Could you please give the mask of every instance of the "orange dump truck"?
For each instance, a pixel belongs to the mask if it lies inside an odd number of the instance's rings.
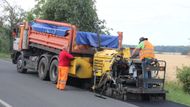
[[[37,19],[31,22],[24,22],[19,24],[18,28],[15,29],[17,36],[15,37],[13,49],[14,50],[11,56],[12,58],[12,62],[17,65],[17,72],[24,73],[30,70],[37,71],[40,79],[44,80],[49,79],[55,84],[57,80],[57,73],[58,55],[61,50],[65,49],[75,57],[75,61],[72,61],[70,70],[69,75],[73,77],[84,79],[92,78],[93,75],[92,70],[93,56],[97,47],[101,46],[109,49],[116,48],[121,48],[122,36],[121,32],[118,33],[118,36],[102,35],[98,36],[96,33],[86,32],[77,31],[76,26],[69,24],[65,23],[46,20]]]

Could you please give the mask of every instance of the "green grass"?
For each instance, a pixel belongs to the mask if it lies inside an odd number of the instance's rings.
[[[2,59],[6,60],[10,59],[10,53],[4,53],[0,52],[0,59]]]
[[[189,106],[190,106],[190,95],[184,92],[180,83],[168,82],[170,83],[166,83],[165,88],[168,92],[169,91],[169,93],[167,93],[166,97],[168,101],[169,100],[177,103],[183,104]]]

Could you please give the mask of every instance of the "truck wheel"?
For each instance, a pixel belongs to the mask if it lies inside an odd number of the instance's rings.
[[[50,72],[49,73],[50,77],[50,81],[55,84],[57,83],[58,73],[58,61],[55,59],[54,59],[51,64],[50,67]]]
[[[27,71],[28,70],[24,68],[24,61],[22,55],[19,55],[18,59],[17,57],[17,72],[22,73],[26,73]]]
[[[48,74],[48,63],[47,59],[43,57],[40,61],[38,67],[38,75],[41,80],[47,80],[49,75]]]

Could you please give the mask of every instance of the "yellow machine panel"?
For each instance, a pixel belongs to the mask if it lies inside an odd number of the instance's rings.
[[[92,66],[91,62],[92,58],[86,57],[75,57],[75,59],[71,62],[71,66],[69,74],[71,76],[79,78],[92,78],[93,74],[92,76]]]
[[[124,48],[122,51],[124,58],[130,58],[131,55],[130,48]]]
[[[112,69],[111,67],[113,63],[114,59],[115,61],[114,57],[117,55],[123,55],[125,59],[126,58],[129,58],[130,56],[130,50],[129,48],[125,48],[121,50],[111,49],[110,50],[108,49],[95,53],[93,61],[93,72],[94,70],[96,72],[96,76],[102,76],[102,74],[106,73],[104,72],[108,72]]]
[[[113,62],[113,60],[112,60],[115,55],[119,53],[115,50],[104,50],[99,52],[98,52],[94,55],[93,66],[93,71],[97,72],[96,73],[96,76],[102,76],[103,73],[108,72],[111,70],[111,66]]]
[[[111,67],[113,63],[114,59],[114,56],[123,54],[122,55],[126,58],[129,58],[130,56],[130,49],[128,48],[126,48],[121,50],[111,49],[106,49],[102,51],[97,52],[94,54],[93,65],[92,64],[92,58],[88,57],[75,57],[75,58],[71,63],[71,65],[69,75],[73,77],[80,78],[92,78],[93,76],[93,71],[96,71],[96,76],[102,76],[103,73],[108,72],[112,69]]]

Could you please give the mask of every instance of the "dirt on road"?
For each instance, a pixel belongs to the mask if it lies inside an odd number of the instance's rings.
[[[190,66],[190,56],[184,55],[167,54],[156,54],[156,58],[158,59],[165,60],[167,63],[166,79],[166,81],[174,81],[178,80],[176,78],[176,73],[177,73],[176,69],[179,68],[180,68],[184,66]]]

